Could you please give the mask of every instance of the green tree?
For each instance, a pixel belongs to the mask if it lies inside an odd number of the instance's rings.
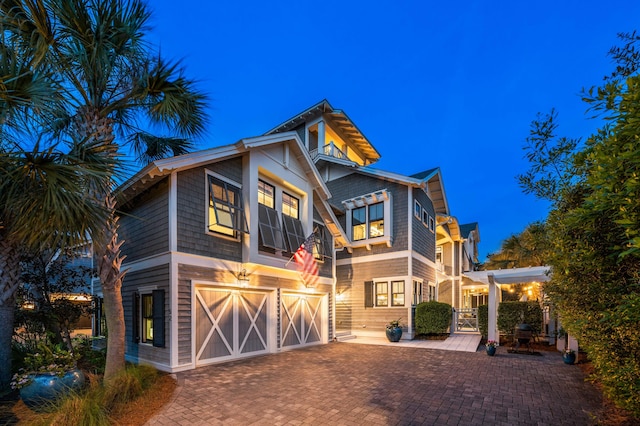
[[[535,222],[530,224],[519,234],[512,235],[503,241],[499,251],[488,255],[488,259],[483,266],[484,269],[505,269],[519,267],[538,266],[542,266],[546,264],[548,245],[545,223],[541,222]]]
[[[582,144],[556,137],[554,132],[538,132],[543,155],[536,158],[531,151],[534,147],[526,146],[533,167],[521,182],[526,191],[551,201],[552,207],[547,222],[550,246],[550,263],[553,268],[552,280],[544,286],[561,316],[565,329],[578,337],[581,346],[587,350],[606,394],[616,403],[640,416],[640,281],[640,150],[638,142],[640,131],[640,85],[638,44],[640,37],[633,33],[619,35],[624,45],[611,49],[610,54],[616,62],[616,68],[601,86],[582,91],[591,112],[602,118],[605,124]],[[534,121],[533,130],[554,127],[555,114],[550,114],[540,128]],[[553,157],[551,147],[562,146],[557,157]],[[557,163],[563,167],[553,169]]]
[[[192,145],[190,139],[203,133],[206,120],[204,95],[196,89],[194,82],[186,78],[178,63],[168,62],[146,42],[150,12],[142,0],[41,0],[36,2],[26,0],[3,3],[4,11],[13,30],[26,45],[37,52],[36,56],[49,65],[65,89],[65,110],[60,110],[55,123],[60,134],[72,134],[93,142],[112,147],[114,155],[127,145],[140,161],[146,162],[167,156],[185,153]],[[121,269],[123,258],[120,253],[122,242],[118,237],[118,219],[113,191],[114,181],[109,181],[110,189],[96,195],[104,200],[104,205],[110,213],[109,219],[104,222],[103,237],[94,240],[97,268],[102,287],[108,334],[105,380],[108,381],[124,368],[125,333],[121,289],[124,273]]]

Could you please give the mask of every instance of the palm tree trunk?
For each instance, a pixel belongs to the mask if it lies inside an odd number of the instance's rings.
[[[124,241],[118,241],[118,218],[115,214],[115,208],[116,202],[114,196],[108,195],[105,201],[106,207],[111,213],[105,227],[105,237],[108,241],[107,245],[95,244],[98,272],[102,287],[104,301],[103,305],[106,316],[106,323],[108,332],[107,343],[107,352],[104,379],[106,384],[125,367],[124,355],[125,351],[125,335],[124,312],[121,292],[122,282],[126,271],[121,271],[121,266],[125,257],[121,255],[120,248]]]
[[[20,269],[19,254],[18,250],[7,241],[6,235],[0,235],[0,367],[0,389],[8,388],[11,378],[11,350],[12,338],[14,327],[15,305],[15,293],[19,286]]]

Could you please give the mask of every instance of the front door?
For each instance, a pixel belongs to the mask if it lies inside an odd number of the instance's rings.
[[[268,352],[268,299],[269,293],[263,292],[210,287],[197,287],[195,291],[196,300],[195,305],[196,328],[195,332],[196,354],[196,365],[202,365],[222,361],[250,356]]]

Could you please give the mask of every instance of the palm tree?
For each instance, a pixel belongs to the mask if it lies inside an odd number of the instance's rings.
[[[140,0],[14,0],[4,11],[14,23],[13,29],[28,45],[37,50],[36,56],[50,65],[66,89],[65,98],[67,103],[55,123],[60,134],[76,135],[89,142],[112,147],[114,152],[119,152],[127,145],[141,162],[186,153],[192,147],[190,139],[202,134],[206,125],[205,96],[195,88],[195,83],[184,76],[179,64],[165,61],[158,53],[154,53],[145,39],[150,14],[145,4]],[[121,287],[124,274],[121,270],[122,258],[120,248],[123,242],[118,239],[118,219],[113,189],[115,181],[110,180],[110,189],[100,195],[110,215],[104,226],[104,238],[94,241],[98,273],[101,281],[108,333],[105,378],[106,382],[124,367],[124,317],[121,293]]]
[[[7,31],[2,19],[0,29],[0,366],[0,389],[7,388],[11,375],[11,345],[13,330],[16,291],[19,287],[21,270],[20,258],[22,251],[73,245],[84,241],[98,230],[95,225],[105,218],[105,211],[87,195],[88,188],[100,188],[106,178],[114,173],[112,155],[98,144],[81,141],[66,143],[41,137],[43,127],[51,121],[53,112],[60,106],[57,83],[47,69],[34,59],[33,51],[14,41]]]
[[[517,267],[540,266],[545,265],[548,255],[548,239],[544,222],[535,222],[528,225],[520,234],[512,235],[503,241],[499,252],[488,255],[489,260],[484,265],[484,269],[504,269]]]

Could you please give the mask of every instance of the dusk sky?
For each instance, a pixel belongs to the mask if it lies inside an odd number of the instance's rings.
[[[152,11],[152,40],[167,58],[182,59],[188,76],[200,80],[200,87],[211,96],[209,134],[198,143],[197,150],[229,144],[242,138],[260,135],[326,97],[333,107],[344,110],[382,155],[375,168],[407,175],[440,166],[451,213],[462,223],[479,222],[481,260],[499,249],[502,240],[523,230],[528,223],[545,218],[549,205],[521,192],[515,176],[528,168],[522,148],[536,113],[558,109],[561,135],[586,138],[599,124],[589,119],[579,95],[582,88],[599,84],[613,68],[607,50],[618,42],[615,34],[640,28],[640,1],[459,1],[455,2],[411,1],[273,1],[157,0],[148,2]]]

